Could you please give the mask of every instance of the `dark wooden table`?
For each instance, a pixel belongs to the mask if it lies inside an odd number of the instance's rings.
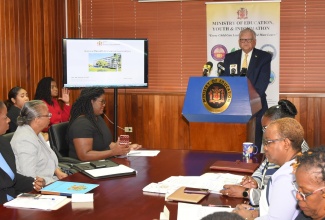
[[[75,209],[70,202],[58,210],[52,211],[31,210],[7,208],[0,206],[0,219],[9,220],[23,219],[36,220],[69,220],[73,219],[80,220],[122,219],[143,220],[159,219],[160,212],[162,212],[165,204],[171,213],[170,220],[177,219],[177,202],[166,202],[163,196],[155,195],[147,195],[143,193],[142,188],[152,182],[160,182],[171,176],[197,176],[210,171],[209,166],[217,160],[229,160],[233,161],[242,159],[242,155],[238,153],[228,153],[201,151],[171,150],[161,150],[157,157],[139,157],[117,158],[111,159],[117,162],[129,166],[137,170],[137,175],[125,177],[94,180],[80,173],[72,175],[63,180],[70,181],[100,184],[92,191],[94,195],[93,209]],[[221,195],[211,194],[203,200],[200,204],[221,204],[234,206],[244,201],[243,199],[229,198]]]

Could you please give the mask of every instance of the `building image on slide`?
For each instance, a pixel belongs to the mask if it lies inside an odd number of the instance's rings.
[[[88,63],[89,68],[89,72],[114,72],[121,71],[121,54],[119,53],[89,53],[89,65]]]

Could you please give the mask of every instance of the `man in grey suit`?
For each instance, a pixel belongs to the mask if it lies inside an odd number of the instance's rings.
[[[271,69],[271,63],[272,55],[269,53],[255,48],[256,44],[256,34],[251,28],[246,28],[241,31],[239,35],[239,45],[241,49],[228,54],[226,54],[224,62],[225,70],[224,74],[221,76],[238,76],[242,75],[247,77],[255,88],[261,99],[262,104],[262,108],[256,115],[255,143],[260,151],[262,140],[262,132],[261,119],[264,113],[268,108],[265,92],[268,86],[270,77]]]

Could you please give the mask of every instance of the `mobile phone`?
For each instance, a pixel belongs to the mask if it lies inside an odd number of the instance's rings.
[[[184,189],[184,193],[193,194],[202,194],[206,195],[209,194],[209,190],[207,189],[197,188],[187,187]]]
[[[130,144],[129,143],[129,135],[120,135],[119,138],[121,146],[122,145]]]
[[[104,163],[100,161],[94,161],[90,162],[90,165],[94,167],[95,168],[102,168],[106,167],[105,163]]]

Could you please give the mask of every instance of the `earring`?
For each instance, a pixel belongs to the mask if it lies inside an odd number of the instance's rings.
[[[325,193],[321,195],[323,196],[321,197],[325,198]]]

